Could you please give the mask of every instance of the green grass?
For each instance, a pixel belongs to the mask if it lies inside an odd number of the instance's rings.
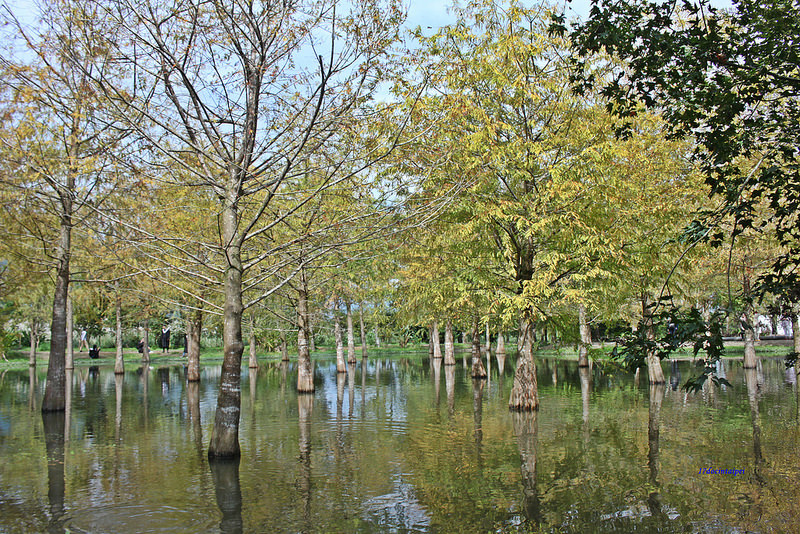
[[[379,347],[369,347],[369,355],[398,356],[414,359],[424,359],[428,357],[427,344],[415,344],[402,348],[397,345],[386,345]],[[86,352],[75,352],[74,365],[82,367],[93,365],[112,365],[116,362],[114,350],[102,350],[100,359],[90,360]],[[548,358],[566,360],[576,360],[578,356],[576,348],[571,346],[556,348],[551,346],[545,347],[536,352],[537,358]],[[182,355],[181,349],[175,349],[166,354],[157,349],[150,352],[151,365],[182,363],[188,361]],[[783,357],[792,350],[791,345],[762,342],[757,348],[757,354],[761,357]],[[0,361],[0,369],[22,368],[28,365],[28,350],[17,350],[7,354],[8,361]],[[222,347],[208,347],[201,350],[200,362],[221,362],[224,357]],[[601,347],[595,346],[591,357],[597,361],[608,360],[613,347],[612,343]],[[740,341],[726,344],[726,358],[743,358],[743,347]],[[134,349],[125,349],[124,356],[126,366],[137,366],[141,364],[141,354]],[[335,357],[335,347],[321,346],[312,354],[313,359],[326,359]],[[259,362],[281,361],[280,352],[266,352],[262,350],[257,352]],[[455,346],[460,358],[464,352],[470,353],[471,345],[458,342]],[[687,347],[680,350],[674,357],[681,358],[693,358],[692,349]],[[37,354],[37,365],[46,365],[48,358],[48,352],[40,350]],[[247,348],[242,357],[243,364],[247,362],[249,354]],[[296,353],[290,350],[289,355],[291,360],[296,360]],[[512,353],[514,349],[513,344],[509,344],[507,352]],[[361,358],[361,350],[357,346],[356,355]]]

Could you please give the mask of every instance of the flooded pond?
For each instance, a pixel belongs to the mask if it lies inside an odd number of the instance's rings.
[[[732,386],[688,394],[675,387],[693,373],[691,362],[663,362],[667,386],[637,385],[632,375],[610,367],[579,370],[574,362],[538,361],[541,409],[537,414],[511,414],[507,407],[515,361],[508,356],[501,370],[493,357],[489,381],[474,383],[461,358],[455,367],[440,366],[438,362],[376,355],[338,377],[334,361],[317,360],[315,396],[297,396],[295,363],[266,363],[256,372],[243,368],[241,461],[209,466],[206,455],[214,414],[220,367],[204,366],[201,384],[186,384],[183,366],[131,370],[115,377],[112,366],[74,370],[68,414],[43,416],[39,412],[46,370],[0,371],[0,532],[608,532],[653,531],[670,532],[793,531],[800,522],[800,455],[798,450],[800,413],[796,381],[780,360],[764,360],[759,370],[746,372],[738,361],[725,361],[723,370]]]

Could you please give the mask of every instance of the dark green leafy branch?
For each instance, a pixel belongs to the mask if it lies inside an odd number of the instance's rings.
[[[695,306],[688,310],[682,310],[672,305],[654,302],[647,309],[646,317],[638,324],[636,329],[624,333],[612,351],[611,357],[629,369],[635,369],[646,365],[647,356],[652,354],[660,359],[667,358],[684,347],[691,346],[695,357],[702,351],[706,356],[698,362],[699,374],[688,379],[682,388],[689,391],[698,391],[709,378],[716,384],[730,385],[725,379],[717,376],[715,363],[725,354],[722,333],[722,325],[725,314],[721,310],[713,313],[707,321]]]

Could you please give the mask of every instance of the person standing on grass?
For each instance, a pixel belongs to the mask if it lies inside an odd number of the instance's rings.
[[[170,329],[166,324],[162,328],[162,332],[160,338],[160,344],[165,354],[168,350],[170,345]]]
[[[85,345],[88,351],[89,348],[87,338],[87,332],[84,327],[84,329],[82,329],[80,335],[80,339],[79,352],[83,352],[82,351]]]

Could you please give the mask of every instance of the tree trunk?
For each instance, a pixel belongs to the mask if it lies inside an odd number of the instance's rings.
[[[255,321],[255,314],[251,310],[250,316],[249,345],[249,368],[257,368],[258,366],[256,351]]]
[[[280,333],[281,343],[281,360],[284,362],[289,362],[288,347],[286,332],[282,329]]]
[[[368,350],[367,339],[362,309],[364,304],[359,303],[359,316],[360,326],[361,340],[362,358],[365,359],[368,357]]]
[[[499,330],[497,340],[496,355],[504,355],[506,354],[504,336],[501,330],[500,332]]]
[[[800,314],[794,316],[793,329],[793,348],[794,352],[800,354]]]
[[[36,319],[31,318],[29,321],[30,325],[30,341],[29,364],[30,367],[36,367],[36,352],[38,348],[39,340],[39,325]]]
[[[73,319],[73,309],[71,296],[67,295],[67,307],[66,311],[67,315],[66,319],[67,341],[65,360],[65,369],[70,370],[74,369],[74,353],[73,332],[74,328]]]
[[[582,303],[578,305],[579,325],[580,342],[578,360],[578,367],[589,367],[588,354],[588,350],[591,346],[592,343],[591,330],[587,319],[585,305]]]
[[[657,357],[653,351],[648,351],[646,358],[649,384],[663,384],[666,382],[661,365],[661,360]],[[647,296],[643,296],[642,301],[643,326],[646,330],[647,336],[650,341],[655,341],[655,334],[652,315]]]
[[[193,311],[187,322],[187,382],[200,382],[200,351],[203,315],[202,310],[199,308]]]
[[[485,351],[487,355],[487,357],[489,357],[491,353],[491,347],[490,328],[489,323],[487,320],[485,327],[485,332],[486,342]]]
[[[119,285],[116,280],[114,285],[116,301],[115,302],[116,330],[116,338],[115,343],[116,347],[115,360],[115,374],[119,375],[124,374],[123,336],[122,335],[122,309],[121,297],[119,293]]]
[[[452,323],[449,318],[446,324],[445,335],[445,353],[444,364],[450,366],[455,365],[454,351],[454,347],[453,328]]]
[[[438,359],[442,358],[441,347],[439,341],[439,336],[438,321],[434,320],[431,331],[431,341],[433,344],[433,358]]]
[[[340,321],[338,315],[334,315],[335,338],[336,346],[336,353],[337,373],[345,373],[347,368],[346,366],[344,354],[344,348]]]
[[[61,217],[59,232],[59,240],[56,254],[57,260],[56,279],[52,311],[51,330],[51,344],[49,356],[46,386],[41,408],[43,412],[61,411],[65,410],[65,358],[67,333],[66,328],[66,313],[70,274],[72,214],[72,203],[70,194],[61,194],[63,211]]]
[[[539,405],[538,392],[538,385],[536,373],[536,366],[533,360],[532,349],[533,345],[532,338],[533,326],[526,313],[520,321],[520,339],[517,344],[521,347],[518,357],[518,361],[508,407],[515,411],[531,411],[538,410]]]
[[[240,457],[240,449],[238,437],[241,405],[241,359],[244,347],[242,339],[241,322],[243,310],[242,297],[242,273],[241,250],[237,235],[238,229],[237,195],[238,188],[229,185],[221,216],[224,250],[228,263],[225,270],[224,283],[223,348],[224,354],[217,405],[208,454],[210,459]],[[236,181],[231,177],[231,183]]]
[[[380,336],[379,338],[379,332],[377,324],[374,327],[374,334],[376,348],[381,346]]]
[[[740,320],[744,335],[744,361],[743,365],[745,369],[755,369],[758,363],[755,348],[754,316],[751,292],[750,277],[746,267],[743,277],[743,293],[744,309]]]
[[[350,303],[348,301],[346,304],[347,338],[347,361],[350,365],[356,363],[355,353],[354,334],[353,323]]]
[[[150,361],[149,350],[149,319],[146,318],[144,328],[144,342],[142,356],[142,363],[147,365]]]
[[[308,299],[307,292],[307,281],[305,275],[305,270],[301,268],[300,275],[300,286],[298,290],[298,302],[297,306],[298,320],[298,376],[297,391],[300,393],[310,393],[314,392],[313,374],[313,368],[310,355],[309,340],[310,333],[309,328]]]
[[[473,319],[472,340],[472,360],[471,375],[473,379],[484,379],[488,376],[482,361],[480,340],[479,325],[477,314]],[[437,346],[438,344],[438,337],[437,339]]]

